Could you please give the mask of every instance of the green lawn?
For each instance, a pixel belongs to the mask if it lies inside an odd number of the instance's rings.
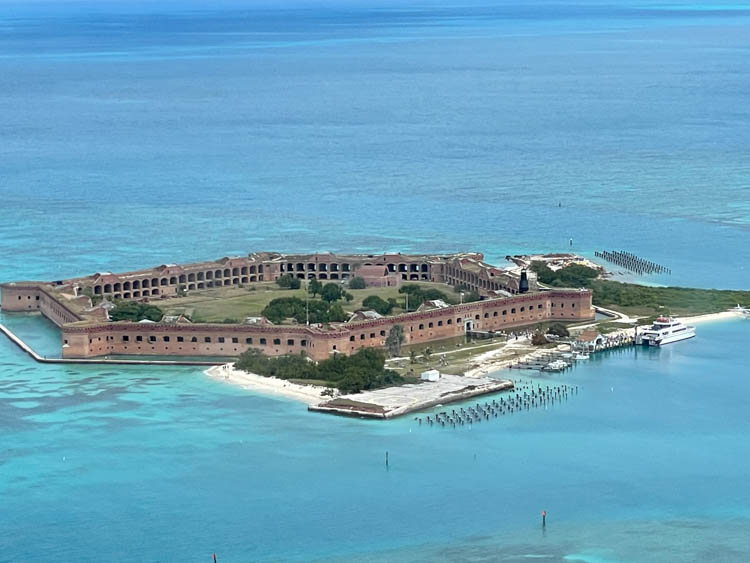
[[[196,322],[222,322],[229,319],[240,321],[249,316],[260,316],[262,310],[271,300],[282,297],[293,297],[306,298],[304,289],[293,290],[281,289],[273,282],[253,284],[244,288],[228,287],[191,291],[188,296],[168,299],[156,303],[168,314],[187,314]],[[362,307],[362,301],[369,296],[376,295],[385,300],[395,298],[403,305],[403,295],[398,293],[398,288],[371,288],[360,290],[346,289],[355,298],[350,303],[339,301],[347,312],[353,312]],[[443,284],[424,282],[418,282],[421,287],[439,289],[445,293],[451,301],[457,302],[458,296],[451,287]],[[397,308],[392,312],[401,313],[402,309]]]

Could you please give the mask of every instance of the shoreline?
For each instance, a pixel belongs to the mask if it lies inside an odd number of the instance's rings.
[[[333,412],[340,414],[362,414],[353,412],[348,413],[326,408],[316,408],[336,397],[328,397],[321,394],[327,387],[299,384],[271,377],[262,376],[235,369],[233,362],[204,369],[205,374],[215,380],[239,386],[247,390],[272,397],[290,399],[305,404],[314,411]],[[534,355],[541,348],[533,348],[528,337],[522,337],[501,348],[479,353],[470,359],[474,366],[461,376],[469,381],[487,377],[491,374],[505,369]],[[697,324],[724,321],[743,318],[736,312],[732,310],[678,318],[685,323]],[[388,418],[430,406],[426,402],[420,406],[415,406],[406,411],[378,417],[379,418]],[[458,400],[463,397],[452,398],[445,397],[439,402],[448,402],[452,400]],[[513,353],[522,348],[525,352],[517,356]],[[633,329],[626,328],[616,332],[627,332]],[[356,399],[356,394],[350,397]]]
[[[232,363],[215,366],[203,371],[205,375],[217,381],[228,383],[256,392],[273,397],[281,397],[295,400],[304,403],[309,406],[318,404],[330,398],[320,395],[327,387],[311,385],[303,385],[272,377],[266,377],[236,369]]]
[[[685,323],[697,324],[714,321],[718,321],[744,318],[737,312],[732,310],[715,313],[711,313],[686,317],[681,317],[677,316],[676,318]]]
[[[482,353],[472,358],[472,361],[478,365],[466,371],[464,375],[470,377],[479,377],[503,370],[514,364],[527,360],[541,349],[533,348],[528,337],[522,337],[516,342],[511,343],[502,348]],[[685,317],[675,317],[687,324],[698,324],[710,322],[719,322],[743,318],[735,311],[730,310],[716,313],[709,313]],[[526,353],[510,358],[504,358],[508,350],[523,347],[530,349]],[[629,328],[624,328],[609,334],[626,333],[633,330]],[[596,328],[596,323],[591,326]]]

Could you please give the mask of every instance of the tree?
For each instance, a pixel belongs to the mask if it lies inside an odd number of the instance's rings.
[[[410,363],[413,364],[417,363],[417,355],[415,350],[413,349],[412,349],[409,351]]]
[[[345,300],[349,303],[354,299],[353,295],[348,292],[344,291],[343,294]]]
[[[163,312],[159,307],[133,301],[118,302],[113,309],[109,312],[109,316],[112,321],[134,321],[149,320],[157,322],[161,320],[163,316]]]
[[[432,354],[432,350],[430,347],[426,347],[423,351],[423,358],[427,363],[430,359]]]
[[[354,276],[349,282],[349,289],[366,289],[366,284],[365,279],[359,276]]]
[[[393,309],[393,305],[389,302],[384,300],[378,296],[372,295],[363,300],[363,307],[374,310],[382,315],[386,315],[390,313]]]
[[[344,296],[344,291],[339,284],[335,283],[326,283],[322,288],[320,292],[321,298],[325,301],[332,303],[340,299]]]
[[[400,355],[401,351],[401,347],[405,339],[403,326],[395,323],[391,328],[385,342],[386,346],[391,357],[396,357]]]
[[[346,321],[347,317],[346,313],[343,309],[340,304],[333,303],[328,310],[328,322],[342,322]]]
[[[561,337],[569,337],[569,332],[565,325],[561,323],[554,323],[546,330],[547,334],[555,335]]]
[[[285,319],[291,317],[297,318],[301,314],[304,321],[305,309],[305,302],[297,297],[292,297],[288,298],[280,298],[274,299],[263,309],[261,314],[271,322],[275,324],[281,323]]]
[[[439,290],[431,288],[425,289],[417,284],[405,284],[399,289],[399,293],[408,295],[409,309],[415,309],[425,301],[430,300],[441,300],[448,301],[448,298],[446,294]]]
[[[299,289],[301,286],[301,281],[297,278],[290,274],[286,274],[276,279],[277,285],[282,288],[293,289]]]
[[[309,281],[308,285],[308,289],[314,298],[317,294],[320,294],[323,286],[318,280],[313,278]]]

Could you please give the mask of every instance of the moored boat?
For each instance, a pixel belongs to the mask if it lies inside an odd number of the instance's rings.
[[[652,326],[643,330],[638,336],[637,343],[646,346],[659,346],[691,338],[695,336],[695,327],[684,325],[678,320],[671,317],[658,317]]]

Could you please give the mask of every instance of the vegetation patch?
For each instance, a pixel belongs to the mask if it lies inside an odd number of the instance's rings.
[[[290,274],[286,274],[281,276],[276,280],[276,284],[281,288],[288,289],[299,289],[301,286],[301,280],[295,277]]]
[[[338,398],[328,402],[323,406],[354,410],[358,410],[367,412],[382,413],[386,412],[385,408],[380,405],[351,400],[352,399]]]
[[[687,288],[681,287],[653,287],[603,280],[594,280],[588,285],[593,291],[593,301],[595,305],[641,314],[659,314],[692,315],[720,312],[740,304],[750,303],[750,291]]]
[[[281,324],[287,319],[292,318],[298,323],[304,324],[308,321],[314,323],[344,322],[348,316],[341,306],[337,304],[315,299],[303,300],[297,297],[275,298],[262,310],[261,314],[274,324]]]
[[[354,354],[349,356],[338,354],[317,364],[308,360],[304,355],[289,355],[277,357],[269,357],[254,349],[243,352],[235,363],[236,368],[255,374],[287,380],[314,380],[326,382],[326,386],[338,388],[342,393],[352,393],[406,383],[407,379],[395,372],[385,368],[385,353],[381,350],[369,348],[360,350]]]
[[[449,302],[448,296],[443,292],[434,288],[425,288],[417,284],[406,284],[399,288],[399,293],[408,296],[408,309],[413,310],[417,308],[426,301],[431,300],[441,300]]]
[[[657,287],[599,279],[597,270],[580,265],[569,265],[554,272],[543,263],[534,262],[530,268],[536,272],[540,282],[555,287],[586,287],[593,291],[593,304],[605,308],[611,308],[631,314],[644,315],[672,314],[677,315],[697,315],[724,311],[738,304],[750,304],[750,291],[706,289],[678,287]]]
[[[109,313],[110,320],[115,321],[130,321],[137,322],[143,320],[148,320],[156,322],[160,321],[163,316],[162,310],[158,307],[153,305],[131,301],[123,301],[115,304],[115,306]]]

